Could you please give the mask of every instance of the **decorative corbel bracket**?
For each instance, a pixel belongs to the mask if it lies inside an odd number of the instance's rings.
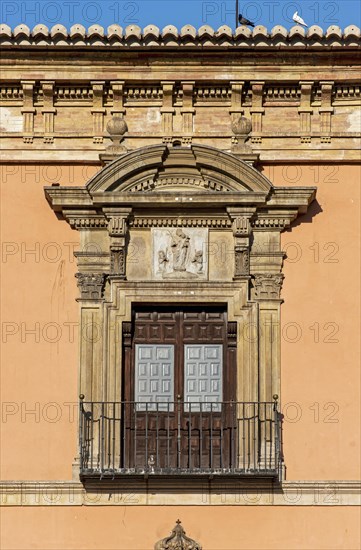
[[[34,118],[36,111],[34,107],[34,91],[35,81],[21,81],[23,92],[23,105],[21,111],[23,118],[23,139],[24,143],[33,143],[34,133]]]
[[[313,112],[311,105],[312,97],[312,91],[314,83],[313,81],[301,81],[300,86],[301,90],[300,105],[298,112],[300,116],[300,139],[301,143],[311,143],[311,132],[312,130],[311,119]]]
[[[234,81],[230,82],[231,88],[231,107],[229,112],[231,116],[231,124],[233,125],[244,113],[244,109],[242,105],[242,94],[244,83],[244,81]]]
[[[250,247],[251,219],[257,208],[228,207],[227,210],[232,222],[232,229],[234,237],[235,269],[233,280],[239,280],[249,276],[250,272]]]
[[[93,91],[93,106],[91,112],[93,116],[93,143],[99,144],[103,142],[103,132],[104,116],[106,111],[103,105],[104,81],[92,81],[91,83]]]
[[[263,92],[265,81],[255,81],[251,82],[252,90],[252,105],[250,111],[252,118],[252,133],[251,142],[255,144],[260,144],[262,141],[262,118],[265,112],[263,105]]]
[[[173,98],[174,82],[162,82],[163,94],[163,104],[160,110],[162,116],[162,120],[163,142],[167,138],[171,138],[173,134],[173,117],[175,112],[175,108],[173,106]]]
[[[332,115],[334,113],[334,109],[332,106],[332,95],[333,91],[334,83],[333,81],[326,81],[320,82],[321,88],[321,107],[319,108],[320,118],[321,143],[330,143],[331,141],[332,125],[331,127]]]
[[[182,82],[183,94],[183,104],[181,109],[182,121],[182,127],[183,137],[189,138],[193,132],[193,118],[195,113],[195,109],[193,106],[193,91],[195,82]],[[185,145],[184,139],[183,144]]]
[[[54,118],[56,113],[56,109],[54,107],[54,89],[55,81],[43,81],[41,84],[42,86],[44,102],[42,111],[43,119],[44,135],[43,139],[44,143],[53,143],[54,139]]]
[[[126,237],[128,229],[128,222],[129,216],[132,212],[132,208],[127,208],[117,209],[107,208],[103,210],[108,220],[108,231],[110,239],[110,274],[124,280],[126,279]]]

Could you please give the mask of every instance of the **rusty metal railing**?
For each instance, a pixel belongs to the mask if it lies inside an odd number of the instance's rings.
[[[174,402],[87,402],[81,399],[79,439],[80,451],[80,475],[94,477],[133,475],[215,474],[230,475],[272,476],[280,479],[283,461],[281,433],[281,416],[276,402],[183,402],[179,400]]]

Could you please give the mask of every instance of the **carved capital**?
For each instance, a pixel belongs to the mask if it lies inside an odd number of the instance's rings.
[[[253,279],[254,293],[254,297],[257,299],[266,299],[264,300],[280,299],[280,294],[284,277],[284,274],[256,274]]]
[[[85,300],[101,300],[103,297],[103,292],[105,280],[105,273],[78,273],[75,275],[78,280],[77,284],[80,290],[81,295],[80,299]]]
[[[188,537],[187,537],[183,528],[180,520],[177,520],[176,525],[172,531],[171,535],[157,542],[154,547],[154,550],[202,550],[202,549],[199,543]]]

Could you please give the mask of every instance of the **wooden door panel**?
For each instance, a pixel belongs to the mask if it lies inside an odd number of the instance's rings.
[[[191,410],[195,411],[197,402],[217,403],[222,401],[223,359],[223,344],[184,344],[184,403],[192,402]],[[220,406],[212,405],[212,411],[220,410]],[[185,404],[185,409],[187,412],[188,408]],[[197,409],[200,410],[200,405]]]
[[[138,403],[145,403],[145,405],[137,405],[137,410],[167,410],[168,404],[174,401],[174,345],[146,344],[135,344],[135,390],[134,401]],[[164,403],[164,407],[160,407],[157,403]]]
[[[227,315],[225,309],[213,307],[175,307],[159,306],[159,311],[152,305],[147,312],[145,307],[134,311],[132,337],[128,354],[126,371],[130,376],[124,383],[126,401],[136,401],[165,402],[147,408],[135,406],[134,414],[127,419],[127,444],[129,465],[145,469],[150,456],[155,458],[155,468],[186,469],[203,469],[229,467],[232,453],[230,446],[232,426],[227,426],[227,415],[221,402],[230,400],[235,393],[234,353],[227,343]],[[145,350],[147,357],[139,357],[140,350]],[[199,406],[199,401],[208,402],[208,406]],[[164,369],[164,361],[173,367]],[[168,353],[168,357],[160,357],[159,353]],[[174,401],[173,406],[167,405],[166,401]]]

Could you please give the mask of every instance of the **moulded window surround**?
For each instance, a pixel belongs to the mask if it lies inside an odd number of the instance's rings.
[[[133,343],[132,316],[136,305],[172,306],[180,308],[188,304],[200,306],[222,304],[227,312],[227,331],[231,336],[226,352],[220,353],[222,341],[185,343],[181,353],[185,356],[186,374],[181,399],[187,402],[193,394],[195,400],[222,401],[224,378],[220,373],[227,363],[234,364],[233,374],[234,400],[240,403],[272,402],[274,393],[280,395],[280,317],[283,256],[280,235],[300,214],[304,214],[315,197],[316,187],[276,187],[260,172],[236,156],[211,147],[193,144],[188,147],[151,146],[123,154],[108,164],[83,187],[46,187],[45,192],[51,207],[81,233],[81,248],[90,252],[77,252],[80,319],[82,327],[94,322],[103,329],[102,337],[93,341],[81,339],[79,364],[80,374],[80,392],[87,402],[120,402],[124,393],[124,384],[130,375],[129,356]],[[177,368],[172,366],[177,354],[166,340],[157,342],[138,342],[136,365],[136,388],[132,395],[134,400],[151,399],[161,391],[163,400],[177,401],[172,380]],[[172,260],[172,240],[178,227],[182,230],[180,237],[187,244],[188,264],[170,269],[165,265]],[[195,376],[191,353],[200,353],[206,374]],[[168,353],[166,374],[156,353]],[[155,227],[163,243],[162,248],[156,249],[153,234]],[[222,251],[222,247],[230,253],[225,259],[214,254],[214,250]],[[148,353],[153,366],[146,366],[141,353]],[[199,245],[200,239],[206,240],[207,259]],[[223,356],[212,362],[207,352]],[[273,325],[273,338],[267,338],[269,325]],[[148,379],[146,373],[154,368]]]

